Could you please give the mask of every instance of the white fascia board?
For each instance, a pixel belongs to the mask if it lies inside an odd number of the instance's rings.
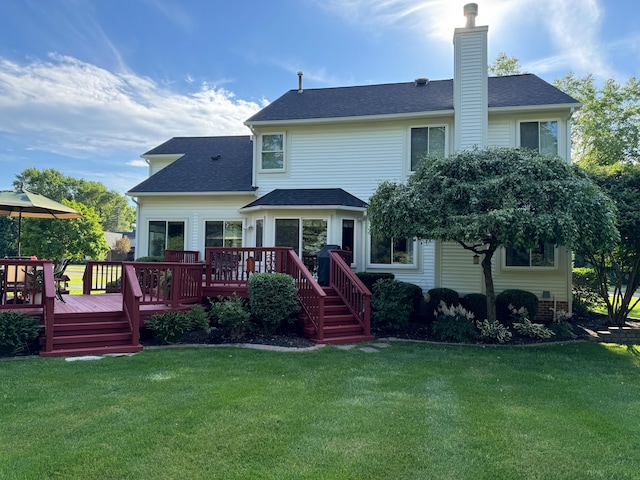
[[[257,197],[256,191],[233,191],[221,192],[217,191],[213,192],[133,192],[129,191],[124,194],[128,196],[136,197],[167,196],[253,196]]]
[[[253,212],[260,211],[283,210],[337,210],[344,211],[365,212],[366,208],[362,207],[358,207],[338,205],[315,205],[311,206],[299,205],[279,205],[275,206],[263,205],[250,207],[244,207],[239,209],[240,212]]]
[[[245,122],[245,125],[252,129],[255,127],[271,127],[293,125],[324,124],[359,123],[366,122],[376,122],[394,120],[400,120],[423,119],[426,117],[440,117],[455,114],[452,108],[447,110],[440,110],[420,112],[415,112],[402,114],[367,115],[361,116],[339,117],[321,118],[276,120],[272,121]]]
[[[179,159],[185,155],[183,152],[179,154],[163,154],[139,155],[148,162],[155,160],[170,161],[174,161]]]
[[[489,107],[489,113],[532,113],[540,111],[562,110],[569,111],[572,109],[578,109],[582,107],[582,103],[572,103],[568,104],[557,104],[539,105],[533,106],[529,105],[501,107]]]

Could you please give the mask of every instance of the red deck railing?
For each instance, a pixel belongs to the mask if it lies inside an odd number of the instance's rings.
[[[350,261],[350,252],[334,250],[329,252],[330,260],[330,286],[336,291],[363,328],[364,335],[370,336],[370,305],[371,293],[363,283],[351,269],[345,260],[345,256]]]
[[[199,251],[177,250],[165,250],[165,262],[191,263],[199,263]]]
[[[139,329],[140,323],[140,300],[142,297],[142,291],[138,282],[136,272],[131,264],[127,264],[123,266],[122,295],[123,293],[123,310],[129,322],[132,334],[132,345],[135,346],[139,345],[140,333]]]

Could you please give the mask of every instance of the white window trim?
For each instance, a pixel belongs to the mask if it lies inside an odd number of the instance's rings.
[[[432,124],[415,124],[407,126],[405,132],[405,146],[406,154],[404,155],[405,159],[405,166],[406,170],[410,175],[416,171],[412,169],[411,162],[411,131],[415,128],[435,128],[444,127],[445,131],[444,143],[445,142],[444,156],[448,158],[449,152],[449,125],[446,123],[434,123]]]
[[[537,271],[547,271],[556,270],[559,268],[558,253],[559,250],[557,244],[554,248],[554,266],[511,266],[507,265],[507,248],[501,248],[501,266],[502,270],[513,271],[524,271],[528,272]]]
[[[242,234],[241,238],[242,244],[242,248],[246,245],[245,242],[246,240],[245,235],[247,226],[246,225],[246,219],[242,218],[228,218],[224,219],[218,218],[206,218],[202,220],[202,230],[201,237],[202,235],[201,243],[203,252],[205,248],[211,248],[206,246],[206,226],[207,222],[223,222],[223,244],[224,242],[224,222],[241,222],[242,226]]]
[[[257,165],[259,173],[281,173],[286,172],[287,162],[287,139],[288,137],[285,131],[271,131],[267,132],[260,133],[260,140],[257,147],[258,165]],[[263,168],[262,163],[262,153],[263,155],[262,143],[263,137],[270,135],[282,135],[283,139],[282,138],[283,167],[276,169],[267,169]]]
[[[539,123],[550,122],[556,122],[557,126],[557,136],[556,140],[557,144],[557,150],[556,155],[561,155],[561,144],[562,140],[561,133],[561,120],[558,118],[545,118],[536,117],[532,118],[522,118],[517,120],[516,137],[517,147],[521,147],[521,124],[535,122]],[[538,144],[538,152],[540,152],[540,147]]]
[[[409,264],[391,263],[375,263],[371,262],[371,241],[372,237],[370,233],[367,235],[366,258],[366,264],[367,268],[384,269],[410,270],[414,270],[418,268],[418,248],[419,242],[415,237],[413,240],[413,262]]]

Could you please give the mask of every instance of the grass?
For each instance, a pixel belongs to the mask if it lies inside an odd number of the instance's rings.
[[[640,319],[640,303],[638,303],[629,313],[626,318],[639,319]],[[593,307],[593,310],[598,313],[604,314],[606,315],[607,314],[607,310],[606,306],[602,305],[603,306],[597,306]],[[609,300],[613,301],[613,297],[611,295]],[[634,299],[631,304],[632,306],[635,301],[635,299]]]
[[[145,351],[134,356],[87,362],[68,362],[55,358],[0,362],[0,445],[0,470],[3,479],[109,479],[178,478],[201,479],[419,479],[638,479],[640,439],[640,348],[588,343],[526,347],[480,347],[396,342],[376,353],[326,347],[314,352],[288,353],[226,348],[182,348]]]
[[[69,284],[69,288],[70,294],[82,294],[83,290],[83,276],[85,268],[85,265],[75,265],[71,264],[66,267],[65,273],[70,279]]]

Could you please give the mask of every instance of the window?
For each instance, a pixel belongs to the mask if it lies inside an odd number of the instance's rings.
[[[410,239],[379,238],[371,237],[371,246],[370,263],[375,264],[400,265],[414,265],[414,241]]]
[[[284,134],[268,134],[262,136],[261,167],[264,170],[282,170],[284,167]]]
[[[505,263],[507,267],[555,267],[555,246],[549,243],[541,243],[536,248],[529,250],[524,249],[506,248],[506,261]]]
[[[149,256],[164,256],[165,249],[174,250],[184,250],[184,222],[162,221],[149,221],[149,235],[148,252]]]
[[[207,221],[205,224],[205,247],[242,247],[242,221]]]
[[[526,148],[539,151],[542,155],[557,155],[558,151],[558,125],[557,121],[545,121],[541,122],[536,121],[532,122],[520,122],[520,146]]]
[[[303,259],[306,256],[316,256],[318,252],[327,242],[327,220],[323,219],[275,219],[275,246],[293,248],[299,256],[301,251]]]
[[[411,171],[415,170],[419,161],[427,154],[445,156],[445,126],[439,126],[437,127],[423,127],[411,128],[411,157],[410,159]]]

